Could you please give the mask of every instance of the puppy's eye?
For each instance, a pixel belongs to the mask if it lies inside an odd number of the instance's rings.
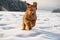
[[[29,11],[34,11],[32,9]]]
[[[32,11],[31,9],[30,11]]]

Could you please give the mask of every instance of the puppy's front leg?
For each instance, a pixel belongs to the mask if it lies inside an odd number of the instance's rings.
[[[32,28],[31,23],[29,22],[26,24],[28,29],[31,30]]]

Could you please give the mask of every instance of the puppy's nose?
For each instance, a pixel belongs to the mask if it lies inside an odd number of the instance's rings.
[[[32,15],[34,15],[34,12],[32,12]]]

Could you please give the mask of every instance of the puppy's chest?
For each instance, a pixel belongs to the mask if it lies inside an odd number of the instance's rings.
[[[33,20],[36,19],[36,15],[29,15],[29,18]]]

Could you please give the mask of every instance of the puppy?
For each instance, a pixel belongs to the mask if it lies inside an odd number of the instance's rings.
[[[37,3],[33,2],[33,5],[32,5],[28,3],[27,2],[27,7],[26,12],[23,17],[23,24],[22,22],[23,25],[22,30],[25,30],[27,26],[28,30],[30,30],[35,26],[37,18],[36,12],[37,8]]]

